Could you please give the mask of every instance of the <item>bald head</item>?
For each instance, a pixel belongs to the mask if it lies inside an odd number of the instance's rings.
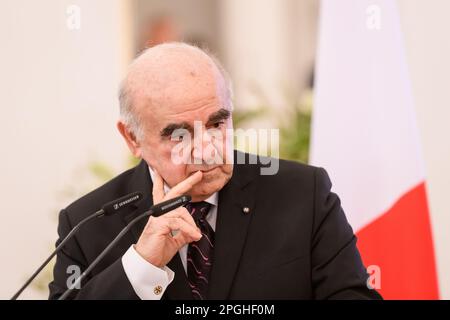
[[[136,157],[144,159],[149,166],[159,173],[168,186],[172,188],[200,170],[202,179],[188,191],[194,201],[202,201],[221,189],[231,178],[233,167],[231,163],[233,139],[227,133],[232,132],[231,91],[224,71],[214,58],[200,49],[183,43],[169,43],[156,46],[146,50],[133,61],[121,86],[120,93],[121,120],[117,123],[118,129],[124,138],[131,151]]]
[[[120,88],[119,98],[120,102],[120,111],[122,120],[137,137],[142,137],[144,124],[142,119],[157,118],[160,109],[168,109],[175,113],[179,111],[176,109],[182,104],[185,108],[179,112],[188,112],[190,107],[195,108],[199,103],[207,101],[215,96],[223,107],[231,111],[232,107],[231,86],[224,70],[220,64],[213,56],[198,48],[184,43],[166,43],[147,49],[138,57],[131,64]],[[144,115],[149,113],[154,116],[144,117]]]

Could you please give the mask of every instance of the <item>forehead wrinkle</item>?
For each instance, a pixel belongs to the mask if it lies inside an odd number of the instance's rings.
[[[167,110],[174,111],[171,115],[182,115],[186,113],[190,113],[199,112],[210,107],[216,106],[220,108],[220,104],[215,96],[209,96],[211,97],[196,100],[191,102],[185,103],[181,105],[171,106],[167,106]]]
[[[177,124],[186,123],[191,124],[191,127],[194,127],[194,122],[197,121],[201,121],[203,125],[204,124],[208,123],[208,117],[212,114],[218,111],[214,109],[214,111],[206,113],[207,112],[191,113],[191,111],[185,111],[180,113],[169,115],[167,117],[165,122],[160,122],[160,126],[163,127],[167,126],[169,124]],[[211,106],[206,106],[199,110],[202,110],[207,108]],[[198,113],[201,116],[197,117]]]

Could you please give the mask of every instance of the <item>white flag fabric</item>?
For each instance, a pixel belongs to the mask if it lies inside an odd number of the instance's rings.
[[[395,1],[389,0],[349,0],[343,1],[321,0],[320,27],[311,144],[311,164],[327,168],[334,185],[334,191],[340,196],[349,221],[358,236],[358,245],[365,265],[379,267],[380,292],[386,299],[435,299],[439,298],[432,237],[426,193],[425,176],[412,95],[399,18]]]

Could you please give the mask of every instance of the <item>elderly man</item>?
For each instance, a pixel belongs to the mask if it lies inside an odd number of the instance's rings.
[[[123,173],[61,211],[58,230],[60,239],[64,238],[73,226],[106,202],[131,192],[140,191],[146,196],[136,207],[126,208],[123,213],[95,221],[83,228],[58,256],[54,271],[54,280],[50,285],[50,298],[57,298],[67,289],[74,264],[83,271],[128,223],[153,204],[184,194],[192,195],[191,203],[159,217],[152,217],[133,228],[93,271],[79,289],[73,292],[72,298],[87,299],[362,299],[380,298],[378,294],[367,286],[367,275],[356,247],[356,239],[346,219],[337,196],[330,191],[331,184],[324,169],[287,161],[279,160],[278,171],[272,175],[261,174],[261,163],[250,164],[248,155],[233,152],[228,130],[232,128],[232,98],[230,86],[224,71],[217,61],[199,48],[180,43],[157,45],[145,51],[132,63],[120,89],[121,118],[117,126],[132,153],[143,160],[138,166]],[[247,161],[237,163],[236,158]]]

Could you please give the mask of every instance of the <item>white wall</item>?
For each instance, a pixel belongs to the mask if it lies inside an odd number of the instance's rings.
[[[235,92],[235,104],[242,108],[251,108],[265,103],[274,108],[284,108],[293,101],[287,100],[287,95],[298,94],[304,88],[314,63],[316,22],[318,10],[317,0],[245,0],[228,0],[220,2],[221,21],[220,34],[222,53],[225,64],[233,80]]]
[[[129,58],[130,45],[124,36],[130,23],[125,19],[127,8],[123,0],[70,0],[2,0],[0,8],[0,38],[2,42],[0,53],[0,92],[1,110],[0,141],[2,148],[0,163],[0,194],[2,206],[0,213],[0,247],[2,265],[0,276],[0,299],[9,298],[26,278],[48,254],[56,239],[56,214],[59,209],[73,199],[74,195],[64,196],[67,186],[73,185],[78,190],[90,179],[84,172],[91,161],[103,161],[117,170],[124,167],[126,155],[125,148],[114,127],[118,109],[116,91],[119,79]],[[66,9],[69,4],[77,4],[81,9],[81,29],[70,31],[66,25]],[[45,293],[37,293],[29,289],[23,297],[45,297]]]
[[[436,251],[441,298],[450,299],[450,207],[449,203],[450,179],[450,41],[450,21],[448,17],[450,10],[450,0],[398,0],[412,82],[419,125],[422,139],[428,179],[428,191]]]

